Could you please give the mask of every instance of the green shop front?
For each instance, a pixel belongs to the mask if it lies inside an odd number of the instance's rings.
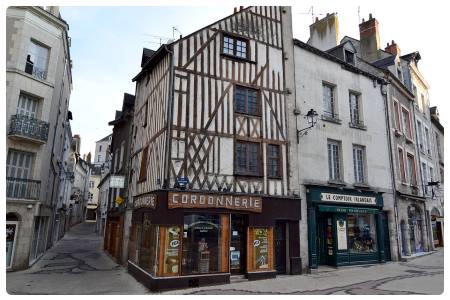
[[[385,242],[383,220],[383,201],[382,194],[378,192],[325,186],[307,186],[308,233],[309,253],[309,267],[314,269],[321,265],[339,266],[385,262]]]

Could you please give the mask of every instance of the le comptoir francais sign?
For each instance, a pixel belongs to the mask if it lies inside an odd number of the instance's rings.
[[[357,204],[372,205],[376,205],[376,198],[374,197],[363,196],[349,195],[338,194],[326,193],[321,193],[320,195],[320,199],[321,201],[334,202],[344,203]]]
[[[247,196],[224,195],[212,194],[206,194],[183,192],[168,192],[168,209],[179,208],[222,208],[236,210],[241,210],[257,212],[262,212],[262,201],[261,197]]]

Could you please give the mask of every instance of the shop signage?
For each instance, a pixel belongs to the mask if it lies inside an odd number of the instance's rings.
[[[253,249],[255,268],[256,269],[266,269],[269,267],[268,263],[268,229],[266,228],[257,228],[254,232]]]
[[[180,234],[180,227],[176,226],[166,228],[166,239],[165,252],[164,269],[164,273],[173,275],[178,274],[179,256]]]
[[[342,219],[338,219],[337,222],[337,234],[338,250],[347,250],[347,229],[346,220]]]
[[[379,212],[379,210],[378,209],[368,208],[343,207],[324,205],[319,205],[319,211],[324,212],[328,212],[347,213],[351,213],[370,214],[375,214]]]
[[[337,202],[342,203],[360,204],[369,205],[376,205],[376,198],[374,197],[363,196],[349,195],[337,194],[325,193],[321,193],[321,201]]]
[[[144,208],[142,207],[148,208],[155,209],[156,205],[156,195],[152,194],[148,194],[146,195],[140,196],[134,199],[134,203],[133,208],[137,209],[138,208]]]
[[[262,201],[261,197],[249,196],[218,195],[212,194],[204,194],[184,192],[168,192],[168,209],[179,208],[223,208],[235,210],[243,210],[257,212],[262,212]]]
[[[124,188],[125,178],[123,175],[111,175],[110,178],[110,188]]]

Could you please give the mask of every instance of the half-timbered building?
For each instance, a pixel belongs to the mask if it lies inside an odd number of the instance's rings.
[[[293,100],[291,81],[293,70],[291,11],[289,7],[248,7],[176,41],[163,45],[154,53],[144,52],[142,70],[133,80],[136,84],[136,96],[131,155],[130,195],[134,209],[129,244],[129,271],[152,289],[161,289],[230,282],[230,274],[241,274],[250,279],[273,277],[278,273],[299,273],[301,268],[299,245],[300,200],[290,189],[288,179],[293,164],[288,163],[289,151],[287,114]]]

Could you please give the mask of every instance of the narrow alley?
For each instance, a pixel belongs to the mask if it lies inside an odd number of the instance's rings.
[[[72,228],[70,232],[52,248],[48,250],[40,260],[28,270],[7,273],[7,293],[12,294],[146,294],[148,290],[127,273],[126,269],[113,261],[102,249],[102,239],[95,232],[95,223],[82,223]]]

